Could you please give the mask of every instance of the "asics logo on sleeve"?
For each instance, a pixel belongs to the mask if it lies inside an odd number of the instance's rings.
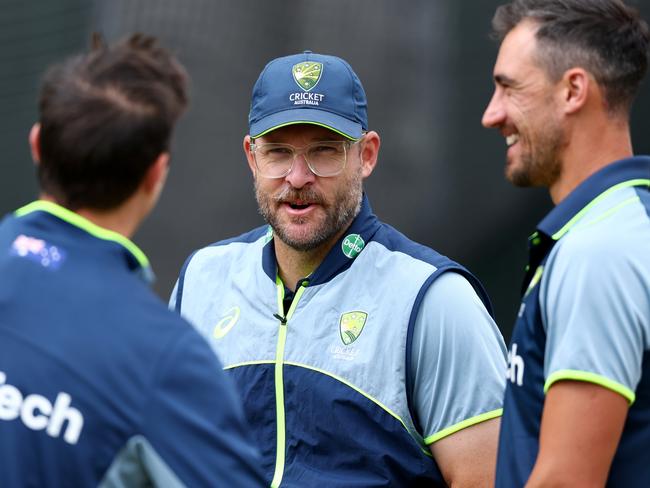
[[[213,331],[213,335],[216,339],[220,339],[224,337],[234,326],[237,322],[239,318],[240,314],[240,308],[236,306],[228,310],[225,315],[215,326]]]
[[[50,437],[59,438],[66,424],[63,439],[70,444],[77,444],[84,425],[84,418],[80,411],[71,407],[71,396],[64,392],[59,392],[53,404],[44,396],[36,394],[25,395],[16,387],[6,383],[6,374],[0,370],[0,420],[5,421],[21,420],[26,427],[36,431],[45,430]]]

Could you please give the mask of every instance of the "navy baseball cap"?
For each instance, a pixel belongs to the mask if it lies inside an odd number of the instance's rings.
[[[249,120],[249,133],[252,138],[256,138],[281,127],[296,124],[313,124],[327,128],[352,140],[358,140],[367,129],[367,105],[365,93],[361,82],[348,63],[342,59],[334,56],[317,54],[309,51],[302,53],[274,59],[265,66],[253,88]]]

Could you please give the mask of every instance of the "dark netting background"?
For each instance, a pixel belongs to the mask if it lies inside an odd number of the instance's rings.
[[[488,39],[491,16],[500,0],[406,0],[289,0],[283,1],[235,0],[0,0],[0,140],[3,153],[0,174],[0,212],[5,213],[36,198],[37,190],[26,138],[36,115],[36,96],[40,77],[48,64],[87,47],[91,31],[100,31],[111,41],[135,31],[156,35],[177,54],[192,76],[192,105],[176,133],[170,179],[160,204],[133,239],[151,259],[158,277],[155,290],[166,300],[185,257],[195,248],[243,232],[262,223],[254,201],[251,177],[240,146],[246,132],[250,91],[260,71],[269,59],[305,50],[338,55],[349,61],[363,82],[369,100],[369,125],[383,136],[379,165],[365,186],[377,215],[409,236],[463,263],[481,278],[493,300],[499,326],[508,338],[517,307],[520,281],[526,258],[526,237],[551,205],[546,191],[513,189],[502,177],[505,146],[502,136],[482,128],[479,120],[492,92],[491,71],[498,46]],[[650,114],[650,84],[645,83],[633,114],[633,135],[637,153],[650,153],[650,139],[646,136]],[[646,19],[650,18],[650,4],[637,0]]]

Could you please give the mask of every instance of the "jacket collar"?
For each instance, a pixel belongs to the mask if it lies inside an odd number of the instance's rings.
[[[539,224],[537,228],[538,232],[546,235],[554,240],[558,240],[570,230],[590,208],[611,193],[623,187],[640,186],[650,186],[650,156],[637,156],[615,162],[606,166],[586,179],[550,212]]]
[[[89,220],[74,212],[53,202],[42,200],[37,200],[15,211],[14,215],[19,218],[39,212],[48,214],[100,240],[117,244],[123,251],[130,269],[136,273],[146,282],[150,284],[154,281],[155,277],[151,268],[148,258],[140,248],[130,240],[124,236],[118,233],[95,224]]]

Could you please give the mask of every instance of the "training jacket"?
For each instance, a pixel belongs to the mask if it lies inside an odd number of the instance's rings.
[[[170,303],[209,339],[243,396],[245,412],[262,453],[262,465],[271,486],[304,487],[444,486],[442,476],[429,451],[429,444],[472,424],[500,415],[505,348],[476,292],[488,303],[482,287],[468,271],[440,254],[411,241],[375,217],[365,196],[360,213],[315,272],[300,281],[289,307],[284,305],[286,289],[277,274],[272,232],[266,227],[197,251],[186,261]],[[420,353],[434,366],[419,373],[427,378],[411,379],[413,325],[430,286],[446,273],[459,273],[473,284],[477,292],[467,285],[486,318],[466,328],[485,329],[493,347],[474,348],[472,337],[460,338],[441,351]],[[431,382],[431,418],[417,418],[411,384]],[[489,356],[470,375],[466,368]],[[432,322],[431,334],[445,327]]]
[[[50,202],[38,201],[5,218],[0,225],[0,487],[47,487],[134,486],[195,487],[264,487],[258,468],[258,454],[250,441],[238,398],[211,349],[195,330],[157,299],[142,278],[150,276],[147,259],[135,245],[122,236],[95,225],[76,214]]]

